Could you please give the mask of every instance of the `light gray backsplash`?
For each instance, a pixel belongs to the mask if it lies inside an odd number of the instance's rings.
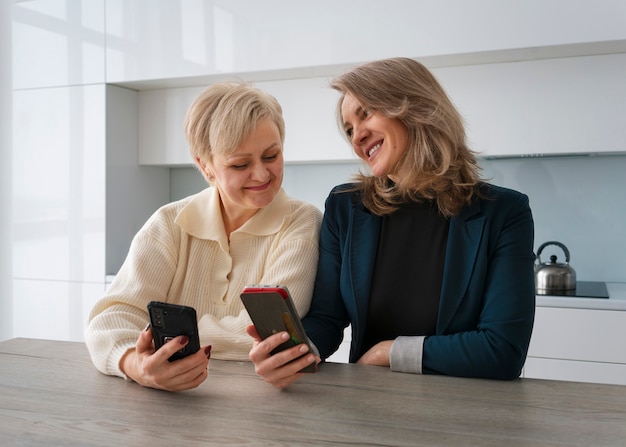
[[[578,280],[617,282],[626,282],[626,156],[620,155],[606,156],[582,156],[493,160],[482,160],[485,175],[492,178],[492,182],[524,192],[529,196],[535,222],[535,251],[543,242],[555,240],[565,244],[571,253],[570,264],[576,271]],[[546,247],[541,254],[542,261],[547,261],[552,253],[557,255],[560,263],[564,261],[564,256],[557,246]]]
[[[529,196],[535,222],[535,251],[543,242],[555,240],[565,244],[571,253],[570,264],[576,271],[578,280],[617,282],[626,282],[626,156],[620,155],[602,156],[581,156],[480,160],[485,176],[493,183],[523,192]],[[322,209],[329,191],[335,185],[347,181],[359,168],[359,162],[349,163],[293,164],[285,166],[284,188],[290,195],[310,202]],[[173,168],[171,172],[171,196],[173,200],[198,191],[205,187],[205,182],[195,168]],[[549,246],[542,253],[542,261],[548,261],[550,254],[556,254],[561,263],[565,257],[557,246]]]
[[[178,200],[195,193],[198,192],[207,187],[207,182],[196,167],[182,168],[170,168],[170,192],[172,201]]]

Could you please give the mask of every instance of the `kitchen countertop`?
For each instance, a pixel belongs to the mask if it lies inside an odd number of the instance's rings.
[[[535,379],[501,380],[470,379],[438,375],[405,374],[393,372],[388,368],[327,362],[314,374],[307,374],[286,390],[277,390],[257,376],[251,363],[211,359],[209,378],[196,389],[174,393],[140,387],[136,383],[101,374],[92,366],[85,343],[27,339],[15,339],[0,342],[0,446],[113,446],[136,445],[163,446],[286,445],[451,446],[466,445],[485,446],[622,446],[626,437],[626,386]]]
[[[626,283],[612,283],[606,282],[609,298],[591,298],[563,296],[536,295],[536,307],[552,307],[606,310],[626,311]]]

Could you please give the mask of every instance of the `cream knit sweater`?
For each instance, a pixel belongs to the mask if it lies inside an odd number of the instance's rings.
[[[147,303],[154,300],[193,306],[197,311],[201,346],[212,344],[212,358],[232,360],[247,360],[253,341],[244,331],[250,320],[238,296],[245,285],[276,284],[288,286],[300,316],[308,313],[318,261],[318,239],[322,212],[310,204],[290,198],[282,189],[271,204],[260,210],[246,223],[227,238],[221,216],[219,196],[215,188],[209,187],[202,192],[164,206],[155,212],[133,239],[127,258],[109,288],[90,313],[85,338],[94,365],[101,373],[125,377],[119,366],[123,353],[134,347],[140,333],[148,322]]]

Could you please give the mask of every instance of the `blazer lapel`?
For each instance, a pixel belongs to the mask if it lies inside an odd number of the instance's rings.
[[[353,210],[352,235],[347,248],[349,255],[349,277],[352,283],[350,288],[353,292],[352,299],[357,320],[353,322],[355,332],[361,339],[364,334],[364,330],[362,326],[366,319],[371,280],[373,273],[377,252],[380,230],[382,219],[356,206]],[[357,340],[357,345],[360,346],[362,340]]]
[[[478,202],[474,202],[471,206],[462,211],[458,216],[451,218],[446,252],[446,256],[440,301],[440,308],[438,318],[437,333],[445,332],[467,291],[479,248],[481,244],[485,222],[485,216],[480,214],[480,206]]]

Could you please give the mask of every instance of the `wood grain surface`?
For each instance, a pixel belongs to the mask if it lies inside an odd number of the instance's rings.
[[[626,446],[626,386],[527,379],[500,381],[394,373],[383,367],[328,363],[286,390],[276,390],[256,375],[251,363],[210,360],[208,379],[197,389],[179,393],[172,393],[143,388],[134,383],[100,374],[91,363],[85,345],[81,343],[26,339],[14,339],[0,343],[0,446],[9,446],[337,446]]]

